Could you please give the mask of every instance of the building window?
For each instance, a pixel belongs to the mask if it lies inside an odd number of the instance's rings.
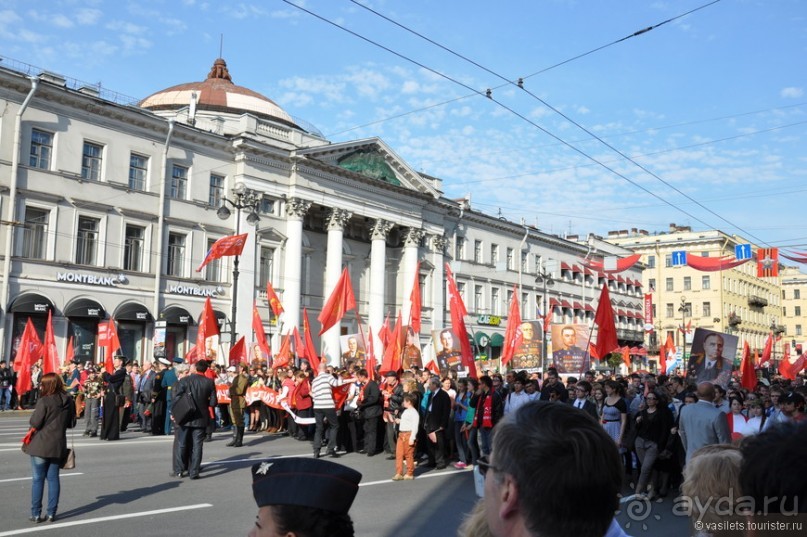
[[[466,251],[466,239],[463,237],[457,237],[456,242],[456,259],[461,260],[465,259]]]
[[[143,191],[146,189],[146,179],[149,159],[147,157],[133,153],[131,153],[130,156],[129,181],[129,189]]]
[[[457,290],[464,303],[465,303],[465,288],[466,286],[464,282],[457,282]]]
[[[82,167],[81,174],[83,179],[91,181],[100,181],[101,177],[101,173],[103,146],[93,143],[85,141],[83,147]]]
[[[224,189],[225,177],[220,175],[212,174],[210,175],[209,196],[209,205],[212,207],[217,207],[221,206],[224,195]]]
[[[78,228],[75,263],[83,265],[93,265],[97,264],[97,251],[98,247],[100,220],[95,218],[80,216],[78,222]]]
[[[497,263],[499,260],[499,245],[497,244],[492,244],[491,247],[491,259],[492,263]]]
[[[514,270],[514,250],[511,248],[507,248],[506,253],[507,270]]]
[[[32,167],[43,169],[50,169],[50,165],[53,145],[53,134],[35,129],[32,130],[29,164]]]
[[[795,335],[800,336],[802,335],[802,325],[798,324],[796,325],[795,326]]]
[[[275,253],[276,249],[271,247],[261,246],[260,251],[260,265],[259,284],[261,289],[265,289],[268,283],[272,281],[272,277],[274,266]]]
[[[782,307],[782,313],[783,317],[786,317],[787,315],[786,311],[786,307]]]
[[[275,214],[275,201],[269,198],[263,197],[260,201],[258,210],[262,214]]]
[[[692,286],[691,277],[687,276],[685,276],[683,281],[684,291],[688,291],[691,290]]]
[[[521,303],[520,305],[522,313],[527,311],[528,300],[529,296],[528,293],[522,293],[521,298]]]
[[[171,276],[181,277],[184,276],[184,255],[186,236],[178,233],[169,233],[168,240],[168,249],[167,268],[166,273]]]
[[[799,306],[795,306],[794,309],[794,315],[797,317],[801,316],[801,307]]]
[[[508,309],[513,299],[513,292],[512,290],[508,290],[506,294]]]
[[[221,267],[221,258],[219,258],[209,262],[205,267],[205,280],[210,281],[216,282],[220,281]],[[213,245],[216,241],[216,239],[208,239],[207,244],[207,252],[211,249]]]
[[[483,299],[483,286],[479,285],[474,285],[474,307],[475,311],[482,311],[484,306]]]
[[[671,303],[667,303],[666,306],[666,317],[669,318],[674,317],[674,305]]]
[[[523,251],[521,253],[521,269],[522,273],[526,273],[528,270],[528,253]]]
[[[499,288],[493,287],[491,290],[491,295],[492,315],[501,315],[500,292]]]
[[[657,317],[657,306],[654,302],[652,305],[652,315],[654,319]]]
[[[482,241],[478,240],[475,240],[474,245],[474,262],[481,264],[483,261],[482,256],[483,258],[482,247]]]
[[[672,255],[670,254],[665,256],[665,267],[668,268],[672,267]]]
[[[707,317],[711,316],[711,306],[710,302],[704,302],[703,305],[703,312],[702,317]]]
[[[706,290],[710,289],[710,276],[706,275],[702,277],[702,290]]]
[[[654,255],[648,255],[647,258],[647,268],[655,268],[656,264],[656,256]]]
[[[125,232],[124,254],[123,267],[125,270],[136,271],[142,271],[142,263],[144,247],[145,230],[142,226],[126,225]]]
[[[800,299],[800,289],[794,289],[793,294],[794,294],[793,298],[796,299]]]
[[[49,211],[43,209],[32,207],[25,207],[25,223],[22,229],[21,252],[21,256],[34,259],[44,259],[49,216]]]
[[[674,289],[673,278],[669,277],[665,279],[665,287],[666,291],[673,291]]]
[[[170,185],[170,192],[169,196],[173,199],[186,199],[188,178],[188,169],[189,168],[177,165],[173,165],[172,174]]]
[[[655,277],[648,280],[649,293],[650,291],[651,293],[655,291],[656,283]]]

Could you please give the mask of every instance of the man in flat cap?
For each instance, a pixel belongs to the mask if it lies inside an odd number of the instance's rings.
[[[254,526],[248,537],[264,537],[280,535],[290,535],[312,537],[354,537],[353,523],[348,513],[358,491],[361,473],[342,465],[327,460],[302,458],[283,458],[279,459],[270,459],[252,466],[253,494],[259,509]]]

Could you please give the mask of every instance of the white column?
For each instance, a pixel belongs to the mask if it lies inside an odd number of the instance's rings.
[[[411,317],[411,301],[410,299],[415,280],[419,255],[419,245],[424,233],[421,229],[409,228],[406,233],[404,245],[402,274],[403,282],[403,295],[400,301],[402,304],[402,318],[404,323],[409,324]]]
[[[327,228],[328,232],[327,237],[326,265],[325,270],[325,293],[323,299],[327,301],[334,289],[342,271],[342,257],[343,235],[344,226],[353,214],[341,209],[334,208],[329,211]],[[340,356],[339,347],[340,325],[336,324],[323,335],[324,355],[328,363],[332,365],[339,365]]]
[[[241,219],[240,228],[241,232],[249,232],[250,237],[239,258],[239,271],[238,296],[231,298],[237,301],[237,319],[233,320],[236,324],[236,339],[245,334],[248,344],[252,337],[252,309],[255,298],[256,278],[258,273],[256,259],[257,241],[253,226],[245,221],[249,211],[241,211]],[[230,269],[232,269],[232,262],[234,258],[230,258]],[[235,212],[234,218],[238,218],[238,212]],[[236,343],[230,342],[230,347]]]
[[[303,218],[312,202],[296,198],[292,198],[286,201],[287,225],[287,238],[285,247],[282,303],[284,307],[282,334],[290,333],[294,327],[299,327],[301,307],[302,247]]]
[[[445,286],[444,269],[444,252],[448,242],[447,238],[443,236],[433,236],[431,241],[432,253],[432,262],[434,266],[434,271],[432,277],[432,330],[439,330],[443,328],[443,320],[445,307],[444,300],[444,290]]]
[[[369,300],[369,322],[373,332],[375,353],[378,360],[383,351],[380,340],[377,335],[384,320],[385,292],[386,237],[393,225],[392,222],[377,218],[373,224],[371,231],[370,295]]]

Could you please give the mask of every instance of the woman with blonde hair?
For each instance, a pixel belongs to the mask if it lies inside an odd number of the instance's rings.
[[[681,488],[683,501],[695,529],[693,533],[696,537],[741,536],[744,532],[729,530],[718,532],[708,532],[701,529],[720,522],[723,527],[732,527],[725,522],[744,520],[737,508],[743,497],[740,487],[740,472],[743,458],[739,447],[726,444],[704,446],[697,450],[684,469],[684,481]],[[734,524],[735,527],[742,527],[742,524]]]
[[[47,373],[41,378],[39,397],[29,423],[35,432],[27,448],[27,454],[31,457],[32,477],[32,486],[31,521],[35,523],[42,522],[42,503],[45,479],[48,483],[47,521],[51,522],[55,521],[60,494],[59,469],[67,451],[66,429],[74,427],[76,423],[75,406],[72,396],[66,393],[62,378],[57,373]]]

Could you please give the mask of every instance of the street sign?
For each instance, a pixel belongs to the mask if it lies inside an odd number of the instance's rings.
[[[687,266],[687,255],[686,251],[680,250],[682,251],[672,251],[672,267],[679,266]]]
[[[750,244],[739,244],[735,246],[735,256],[737,260],[747,260],[752,258],[752,250]]]

